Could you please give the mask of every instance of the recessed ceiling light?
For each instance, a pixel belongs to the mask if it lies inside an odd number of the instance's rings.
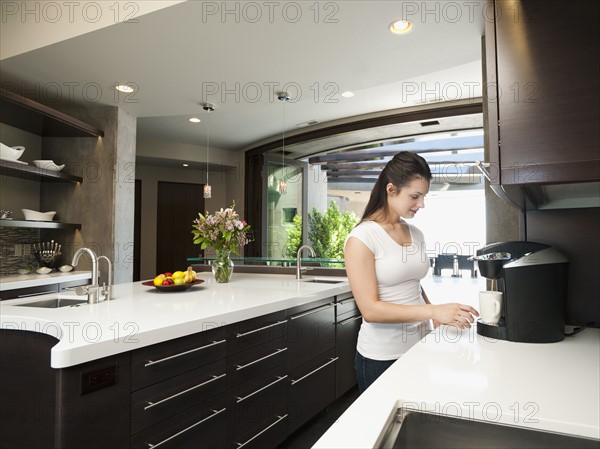
[[[354,96],[354,93],[350,91],[346,91],[342,93],[341,96],[345,98],[350,98]]]
[[[196,117],[192,117],[188,119],[190,121],[188,122],[196,123],[200,123],[201,121],[201,119]]]
[[[134,91],[133,87],[132,87],[128,85],[118,85],[114,88],[117,90],[121,92],[128,93],[130,93]]]
[[[185,167],[189,167],[189,164],[185,163],[183,163],[182,166]]]
[[[412,22],[404,20],[397,20],[389,25],[389,28],[392,33],[399,34],[404,34],[408,33],[412,30],[413,26]]]

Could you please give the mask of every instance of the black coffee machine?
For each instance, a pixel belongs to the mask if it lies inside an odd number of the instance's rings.
[[[475,258],[481,275],[492,280],[492,289],[503,292],[501,319],[497,325],[489,325],[477,321],[477,333],[483,336],[516,342],[537,343],[548,343],[562,341],[564,337],[565,315],[569,261],[564,255],[554,248],[541,243],[518,241],[510,241],[490,244],[478,250]]]

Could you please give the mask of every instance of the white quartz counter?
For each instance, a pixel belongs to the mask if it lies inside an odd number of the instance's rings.
[[[473,329],[461,332],[449,327],[442,327],[425,337],[387,370],[375,383],[362,394],[314,445],[313,449],[332,449],[373,448],[387,420],[399,404],[415,410],[439,413],[453,417],[482,420],[600,439],[600,329],[588,329],[559,343],[543,344],[516,343],[481,337]]]
[[[41,300],[45,297],[0,301],[0,328],[40,332],[55,336],[60,340],[51,350],[51,367],[63,368],[172,339],[296,306],[351,291],[345,278],[325,278],[343,280],[338,284],[306,282],[310,277],[298,282],[293,275],[245,274],[234,274],[231,281],[226,284],[217,284],[210,273],[200,273],[198,277],[207,281],[182,292],[163,293],[152,287],[143,286],[140,282],[122,284],[114,286],[115,300],[91,305],[86,303],[78,306],[53,309],[22,307],[17,305]],[[63,297],[76,297],[72,293],[59,295]]]
[[[17,274],[13,275],[0,276],[0,291],[5,291],[17,289],[47,285],[82,280],[91,279],[91,271],[72,271],[67,273],[59,272],[54,272],[44,275],[33,273],[22,275]]]

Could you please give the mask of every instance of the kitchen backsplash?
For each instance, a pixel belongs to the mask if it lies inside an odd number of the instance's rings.
[[[32,244],[40,241],[40,229],[34,229],[3,227],[0,230],[0,275],[8,275],[17,273],[17,269],[27,266],[36,266],[37,262],[33,254]]]

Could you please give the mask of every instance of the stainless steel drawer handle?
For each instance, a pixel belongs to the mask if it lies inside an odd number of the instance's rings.
[[[187,389],[170,396],[162,399],[156,402],[152,402],[148,401],[145,403],[149,404],[144,407],[144,411],[168,401],[182,395],[201,387],[211,383],[217,380],[226,376],[225,372],[224,374],[219,375],[215,375],[210,379]]]
[[[157,360],[148,360],[143,366],[146,367],[161,363],[172,359],[192,353],[198,351],[220,344],[224,343],[227,341],[225,340],[216,341],[204,346],[196,348],[180,353]]]
[[[241,370],[247,367],[264,360],[276,355],[287,350],[288,348],[286,347],[284,348],[280,348],[276,349],[276,351],[272,353],[255,360],[244,365],[236,365],[236,370]]]
[[[348,299],[347,299],[337,303],[338,307],[340,305],[345,305],[356,301],[355,300],[354,298],[350,298]]]
[[[336,358],[332,358],[327,362],[321,366],[310,372],[300,378],[296,380],[291,380],[291,385],[294,385],[315,373],[324,368],[330,364],[338,360],[340,358],[338,357],[334,357]]]
[[[226,408],[219,410],[212,410],[213,414],[199,421],[163,440],[158,443],[154,444],[150,443],[146,443],[149,449],[156,448],[169,441],[188,431],[197,426],[213,418],[226,410]]]
[[[236,338],[244,337],[244,336],[248,335],[276,326],[283,324],[284,324],[288,321],[284,320],[282,321],[278,321],[272,324],[256,329],[243,333],[238,333],[236,334]]]
[[[17,298],[23,298],[35,296],[50,294],[55,293],[57,292],[54,290],[48,290],[50,291],[45,291],[33,293],[18,295]]]
[[[252,437],[243,443],[236,442],[237,446],[238,444],[238,449],[239,449],[243,447],[277,424],[283,420],[287,418],[288,414],[286,414],[282,416],[277,415],[277,420]]]
[[[324,310],[331,308],[335,306],[335,303],[330,303],[330,304],[323,306],[317,308],[297,315],[292,316],[290,319],[293,320],[298,319],[305,316],[323,311]]]
[[[235,402],[239,403],[247,399],[264,390],[270,387],[287,378],[288,376],[286,375],[284,376],[277,376],[277,379],[274,381],[243,397],[236,397],[237,401]]]
[[[362,319],[362,316],[358,315],[360,316],[354,316],[356,317],[349,318],[338,323],[339,325],[343,326],[350,323],[351,322],[353,322],[357,320]]]

